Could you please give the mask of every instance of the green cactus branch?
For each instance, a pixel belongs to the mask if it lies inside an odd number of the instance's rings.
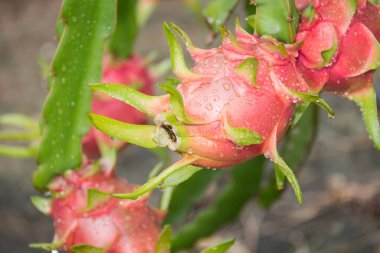
[[[58,48],[52,63],[50,84],[51,89],[44,106],[42,121],[42,140],[38,154],[38,170],[35,174],[34,183],[36,188],[43,190],[54,176],[70,169],[74,169],[80,166],[82,157],[81,146],[82,136],[88,131],[90,124],[87,116],[91,108],[91,90],[86,84],[99,82],[101,77],[103,48],[105,39],[112,33],[115,20],[115,2],[111,0],[85,1],[66,0],[63,3],[60,16],[64,26]]]
[[[138,0],[117,0],[117,18],[116,29],[110,40],[109,47],[110,52],[115,56],[119,58],[128,58],[131,54],[133,50],[134,41],[137,35],[138,31],[138,27],[137,6]]]
[[[195,217],[194,217],[192,222],[184,226],[177,232],[172,241],[172,247],[174,250],[178,250],[191,247],[198,239],[208,236],[215,232],[222,226],[234,220],[238,215],[248,200],[252,198],[254,194],[258,192],[262,173],[265,161],[264,157],[261,156],[250,160],[240,165],[235,166],[231,171],[231,182],[216,198],[212,206],[202,211]]]
[[[276,39],[285,43],[293,43],[295,40],[295,36],[299,25],[300,15],[295,5],[294,0],[255,0],[256,10],[254,28],[255,26],[255,32],[261,35],[273,35]]]

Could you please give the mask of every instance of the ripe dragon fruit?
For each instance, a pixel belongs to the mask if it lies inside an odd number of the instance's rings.
[[[48,200],[38,197],[32,199],[37,208],[53,218],[56,233],[53,244],[35,244],[30,246],[48,249],[61,249],[71,253],[81,252],[138,253],[151,253],[155,251],[156,246],[164,213],[149,206],[145,197],[135,201],[129,200],[121,200],[111,197],[110,193],[119,192],[132,192],[137,186],[116,177],[113,170],[108,170],[106,166],[100,166],[88,163],[83,169],[76,171],[69,171],[66,175],[55,178],[48,186],[53,199]]]
[[[153,78],[147,69],[142,58],[135,55],[126,60],[116,60],[107,54],[103,59],[103,69],[102,82],[114,82],[129,86],[139,86],[140,91],[146,94],[153,94]],[[99,114],[114,118],[120,121],[129,123],[138,124],[146,122],[147,118],[145,115],[132,107],[118,100],[113,99],[100,93],[95,92],[93,97],[92,106],[93,111]],[[82,146],[87,157],[95,159],[100,157],[99,142],[105,143],[107,146],[111,146],[119,148],[123,146],[125,143],[118,141],[111,141],[110,138],[93,127],[92,126],[88,134],[84,136]]]
[[[380,7],[367,1],[345,0],[300,0],[295,2],[302,11],[302,18],[296,40],[303,42],[297,62],[298,69],[304,76],[312,90],[317,93],[323,90],[330,91],[353,100],[361,108],[368,132],[376,148],[380,150],[380,129],[377,114],[376,97],[373,84],[373,73],[380,65],[380,29],[379,25],[380,19]]]
[[[223,42],[219,48],[205,50],[194,47],[187,35],[175,25],[171,25],[185,41],[195,64],[192,70],[187,68],[179,44],[169,26],[165,24],[164,29],[170,44],[174,72],[180,80],[168,79],[168,84],[159,85],[170,94],[157,97],[146,96],[130,88],[114,84],[102,84],[92,85],[93,89],[120,99],[147,114],[155,117],[156,126],[139,126],[129,125],[94,114],[91,115],[94,125],[108,134],[129,142],[149,148],[168,146],[169,149],[184,154],[184,159],[170,169],[174,170],[190,163],[203,167],[222,168],[238,164],[253,157],[263,154],[272,160],[287,177],[296,192],[299,202],[301,202],[301,195],[298,184],[292,171],[280,157],[276,147],[291,122],[296,106],[305,100],[319,102],[329,109],[319,97],[308,94],[309,88],[296,69],[296,58],[299,44],[284,44],[271,37],[251,35],[237,24],[236,39],[226,28],[222,28]]]
[[[166,146],[170,149],[183,154],[184,158],[131,194],[117,194],[118,197],[132,198],[141,195],[156,186],[181,167],[192,164],[204,167],[221,168],[238,164],[250,158],[263,154],[274,162],[277,176],[286,176],[293,188],[300,203],[303,199],[297,181],[292,171],[277,153],[277,145],[291,122],[296,123],[311,101],[323,106],[333,117],[332,109],[317,95],[324,90],[336,92],[356,101],[362,108],[365,121],[370,135],[376,146],[380,148],[380,133],[376,110],[376,102],[372,82],[372,71],[379,66],[379,49],[377,40],[361,20],[359,10],[364,11],[371,5],[362,1],[356,7],[356,1],[296,1],[297,6],[302,10],[301,25],[297,34],[298,11],[293,6],[287,5],[293,1],[266,1],[255,1],[257,9],[255,27],[256,34],[252,35],[237,25],[236,38],[226,29],[222,27],[223,42],[220,47],[208,50],[196,48],[185,33],[176,26],[172,25],[185,42],[195,65],[191,70],[186,66],[179,44],[169,26],[165,24],[164,29],[170,44],[174,74],[180,79],[168,79],[168,84],[160,84],[161,88],[171,94],[157,97],[145,96],[132,89],[109,83],[92,85],[94,90],[124,101],[150,116],[154,116],[156,126],[142,126],[126,124],[94,114],[90,115],[94,125],[106,133],[122,140],[149,148]],[[265,15],[273,15],[273,8],[282,15],[283,22],[279,26],[281,31],[274,30],[272,25],[266,26]],[[349,51],[349,47],[355,47],[356,55]],[[367,49],[359,48],[360,44],[367,45]]]

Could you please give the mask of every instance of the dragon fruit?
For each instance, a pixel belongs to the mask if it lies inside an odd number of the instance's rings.
[[[303,74],[312,90],[317,93],[324,90],[344,96],[356,102],[362,111],[364,120],[371,138],[376,148],[380,149],[380,129],[377,114],[376,97],[373,85],[373,71],[380,67],[380,28],[378,24],[380,17],[380,7],[367,1],[341,0],[318,0],[303,1],[299,0],[295,2],[302,11],[301,22],[297,36],[297,41],[303,42],[297,62],[299,72]]]
[[[83,169],[76,171],[70,171],[64,176],[57,177],[50,183],[49,187],[52,197],[51,201],[36,196],[33,201],[37,208],[54,219],[55,235],[53,244],[35,244],[31,247],[41,247],[45,249],[62,249],[70,253],[83,252],[144,253],[151,253],[155,250],[160,231],[161,222],[164,216],[163,212],[156,210],[149,206],[145,197],[135,201],[114,199],[109,193],[120,192],[132,192],[137,186],[116,177],[113,170],[106,169],[109,166],[100,166],[88,163]]]
[[[274,7],[275,1],[254,1],[257,9],[254,26],[256,34],[252,35],[237,25],[236,38],[226,29],[222,27],[223,42],[220,47],[208,50],[196,48],[186,34],[176,26],[171,25],[185,42],[195,65],[191,70],[187,67],[178,42],[169,26],[165,24],[164,29],[170,44],[174,74],[180,79],[168,79],[168,84],[160,84],[161,88],[170,94],[157,97],[146,96],[130,88],[111,83],[91,85],[94,90],[124,101],[150,116],[154,116],[156,126],[142,126],[126,124],[94,114],[91,115],[94,125],[109,135],[147,148],[166,147],[184,155],[183,159],[163,172],[162,176],[150,181],[134,194],[119,195],[126,197],[135,197],[158,185],[170,174],[187,164],[215,168],[222,168],[238,164],[253,157],[263,154],[275,163],[276,174],[287,177],[294,189],[300,203],[301,193],[293,173],[277,152],[277,145],[291,122],[295,124],[310,103],[315,102],[323,107],[333,116],[332,110],[318,95],[322,90],[333,91],[354,100],[362,109],[365,122],[375,145],[380,149],[380,133],[376,110],[376,100],[372,82],[373,71],[380,65],[379,45],[372,31],[376,31],[376,27],[368,27],[358,11],[366,11],[370,3],[340,0],[332,1],[325,0],[305,1],[296,1],[296,5],[287,5],[293,1],[281,1]],[[268,25],[264,18],[275,15],[281,17]],[[302,9],[301,23],[298,30],[298,11],[294,11],[296,6]],[[272,29],[274,26],[282,28],[278,31]],[[372,18],[377,18],[377,11]]]
[[[140,91],[146,94],[153,94],[153,78],[144,64],[144,60],[141,58],[135,55],[126,60],[116,60],[107,54],[103,59],[103,69],[102,82],[115,82],[129,86],[137,85]],[[138,124],[144,123],[147,119],[145,115],[132,107],[118,100],[113,99],[100,93],[95,92],[93,97],[92,106],[93,111],[99,114],[114,118],[123,122]],[[109,137],[105,135],[93,127],[92,126],[88,134],[84,136],[82,145],[85,154],[90,158],[96,159],[100,157],[99,142],[118,148],[122,147],[124,143],[117,141],[111,141]]]
[[[285,44],[274,39],[274,37],[248,34],[237,22],[236,39],[226,28],[222,28],[223,43],[220,47],[208,50],[196,48],[185,33],[175,25],[171,25],[185,41],[195,65],[191,70],[186,66],[179,43],[168,25],[163,26],[168,39],[171,51],[174,73],[180,80],[170,78],[167,84],[160,84],[161,88],[171,94],[157,97],[146,96],[130,88],[114,84],[97,84],[91,86],[94,90],[124,101],[150,116],[154,116],[156,126],[134,126],[93,114],[91,116],[95,126],[110,135],[147,148],[164,147],[183,154],[185,158],[176,166],[171,166],[169,171],[177,169],[190,163],[201,167],[222,168],[239,164],[250,158],[263,154],[274,162],[281,172],[285,174],[295,190],[298,199],[301,203],[301,195],[298,184],[292,171],[280,157],[276,147],[290,124],[297,104],[313,102],[321,103],[326,109],[331,110],[319,97],[311,94],[307,84],[297,71],[296,59],[300,44]]]

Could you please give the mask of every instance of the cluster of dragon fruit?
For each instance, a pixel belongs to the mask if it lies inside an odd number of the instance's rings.
[[[145,68],[143,60],[135,55],[126,61],[120,61],[109,56],[105,56],[102,83],[90,85],[94,92],[91,118],[95,127],[84,137],[83,148],[87,158],[80,170],[72,171],[54,179],[49,186],[52,197],[46,208],[41,208],[47,214],[53,217],[56,233],[54,242],[57,248],[73,252],[93,252],[85,249],[99,250],[94,252],[140,252],[154,252],[164,212],[149,206],[147,202],[150,192],[176,171],[189,165],[215,169],[233,166],[259,155],[267,157],[279,168],[278,173],[286,177],[293,188],[298,201],[302,203],[301,189],[292,170],[281,157],[277,147],[288,128],[295,126],[311,103],[316,103],[325,109],[331,118],[334,114],[333,109],[318,95],[325,91],[350,99],[359,106],[370,137],[376,148],[380,150],[380,132],[373,79],[374,72],[380,65],[380,7],[368,1],[357,0],[299,0],[282,9],[279,3],[278,16],[283,17],[281,23],[268,25],[262,22],[261,17],[274,8],[268,8],[269,1],[252,1],[256,6],[256,14],[253,20],[248,19],[255,32],[250,35],[237,21],[235,35],[221,26],[222,43],[218,48],[202,49],[195,46],[185,32],[173,24],[164,24],[163,28],[169,42],[173,71],[176,77],[167,79],[167,83],[158,85],[168,94],[152,97],[154,79]],[[103,161],[93,162],[101,156],[102,145],[120,149],[127,142],[147,148],[165,147],[183,155],[182,159],[169,167],[140,187],[115,177],[113,165]],[[176,34],[184,40],[194,64],[191,69],[187,66]],[[143,125],[149,117],[153,118],[155,125]],[[138,87],[129,86],[133,83],[140,83]],[[118,140],[110,140],[110,136]]]

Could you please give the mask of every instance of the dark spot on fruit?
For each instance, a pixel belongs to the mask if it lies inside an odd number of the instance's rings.
[[[168,134],[171,140],[175,143],[176,143],[177,139],[176,135],[175,134],[172,129],[172,126],[170,125],[163,125],[165,124],[161,125],[161,126]]]

